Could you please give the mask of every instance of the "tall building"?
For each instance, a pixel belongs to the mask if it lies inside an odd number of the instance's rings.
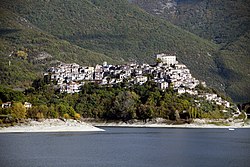
[[[161,53],[162,54],[158,54],[156,55],[156,59],[160,59],[161,60],[163,64],[171,65],[178,64],[178,61],[176,59],[176,55],[175,54],[171,54]]]

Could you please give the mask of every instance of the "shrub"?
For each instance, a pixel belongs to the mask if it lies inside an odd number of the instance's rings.
[[[68,119],[72,118],[68,115],[70,114],[65,113],[64,115],[63,113],[63,118]]]
[[[77,120],[79,120],[81,117],[82,116],[78,113],[75,113],[74,118]]]
[[[36,118],[39,119],[44,119],[44,116],[42,112],[38,112],[36,115]]]

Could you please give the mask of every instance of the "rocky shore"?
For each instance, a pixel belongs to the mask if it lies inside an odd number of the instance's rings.
[[[92,120],[87,120],[85,121],[94,126],[101,127],[107,126],[108,127],[153,127],[172,128],[250,128],[250,122],[239,120],[221,120],[201,119],[195,119],[188,123],[183,123],[165,120],[166,119],[157,118],[157,119],[145,122],[136,120],[125,122],[110,122],[100,121],[96,122]]]
[[[42,121],[38,121],[30,120],[20,124],[13,126],[0,128],[0,133],[7,133],[28,132],[75,132],[98,131],[105,131],[99,127],[143,127],[166,128],[225,128],[229,129],[242,128],[250,128],[250,121],[234,120],[221,120],[199,119],[195,119],[191,121],[193,122],[183,123],[170,121],[160,118],[159,118],[145,122],[144,121],[134,120],[126,122],[114,122],[98,121],[94,119],[84,119],[83,121],[69,120],[51,119],[47,119]]]

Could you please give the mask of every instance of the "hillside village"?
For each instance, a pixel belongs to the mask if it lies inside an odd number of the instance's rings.
[[[160,89],[164,90],[171,87],[179,94],[187,93],[193,95],[197,95],[198,97],[205,98],[206,100],[214,102],[219,105],[222,105],[228,108],[230,107],[230,103],[228,101],[224,100],[216,94],[205,93],[203,94],[198,94],[197,90],[193,89],[200,84],[206,86],[205,82],[201,82],[192,76],[189,69],[185,65],[178,62],[175,54],[169,54],[163,53],[156,55],[157,65],[142,64],[132,63],[124,65],[110,65],[105,62],[101,65],[97,64],[95,67],[85,66],[81,66],[75,63],[69,64],[62,63],[56,67],[50,67],[47,72],[43,76],[49,76],[51,80],[57,85],[61,93],[75,93],[80,92],[80,88],[84,85],[85,82],[94,82],[100,85],[108,86],[112,86],[119,83],[125,82],[131,84],[137,84],[141,85],[145,83],[150,80],[156,83]]]

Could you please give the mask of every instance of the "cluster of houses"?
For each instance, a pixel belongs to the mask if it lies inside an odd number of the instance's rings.
[[[205,83],[198,80],[193,77],[192,76],[189,69],[185,65],[178,62],[175,54],[167,54],[163,53],[156,55],[157,63],[156,65],[142,64],[132,63],[124,65],[110,65],[105,62],[101,65],[97,65],[94,67],[85,66],[81,66],[75,63],[69,64],[62,63],[56,67],[50,67],[45,75],[50,76],[52,81],[56,83],[60,89],[60,93],[75,93],[79,92],[82,85],[86,82],[95,82],[101,85],[106,85],[111,86],[125,81],[131,84],[137,84],[141,85],[149,80],[153,81],[157,84],[160,89],[164,90],[172,86],[176,92],[180,94],[187,93],[194,95],[198,95],[198,92],[194,89],[197,85],[202,84],[205,86]],[[229,107],[230,103],[222,99],[215,94],[203,94],[198,96],[208,99],[206,100],[217,102],[215,103]]]
[[[199,97],[207,99],[206,100],[214,102],[218,105],[222,105],[228,108],[230,107],[230,102],[229,102],[225,100],[224,100],[216,94],[206,93],[205,94],[201,94],[197,96]]]

